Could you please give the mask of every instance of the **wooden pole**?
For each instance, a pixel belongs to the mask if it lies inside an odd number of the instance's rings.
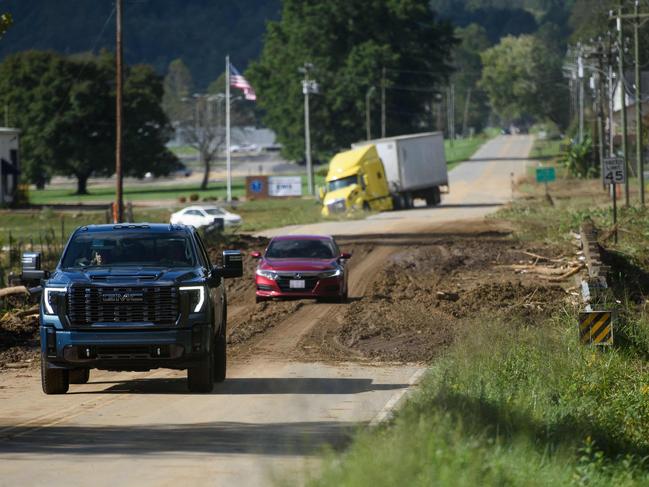
[[[123,60],[122,37],[122,0],[116,0],[116,145],[115,149],[116,197],[114,215],[114,223],[121,223],[123,219],[123,149]]]

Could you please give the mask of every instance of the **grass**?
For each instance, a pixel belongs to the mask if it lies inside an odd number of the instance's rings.
[[[561,140],[549,140],[547,139],[543,140],[536,138],[530,156],[532,158],[544,160],[551,160],[555,162],[562,156],[563,152],[561,146],[565,144],[565,142]]]
[[[460,339],[447,356],[431,369],[418,394],[401,410],[392,424],[360,433],[342,459],[331,453],[323,473],[310,485],[379,486],[405,485],[494,486],[512,485],[549,486],[561,485],[622,486],[648,485],[649,471],[645,458],[649,450],[649,374],[642,359],[621,349],[603,353],[576,345],[573,310],[564,310],[549,319],[544,327],[528,327],[524,321],[513,323],[486,320],[472,324],[470,333]]]
[[[124,185],[124,197],[126,201],[138,202],[143,201],[168,201],[172,205],[176,203],[180,197],[185,197],[188,201],[191,194],[198,195],[199,199],[208,198],[217,198],[221,200],[226,197],[226,182],[210,183],[207,190],[201,190],[198,183],[193,184],[181,183],[174,185],[163,185],[152,183],[141,183],[133,185]],[[29,197],[31,203],[40,205],[55,204],[68,204],[98,202],[109,202],[114,200],[115,195],[114,186],[89,187],[89,195],[74,195],[74,189],[47,188],[43,190],[30,190]],[[239,198],[245,195],[245,178],[234,178],[232,182],[232,195]],[[316,175],[315,180],[316,185],[324,184],[324,178]],[[306,194],[307,190],[306,176],[302,176],[303,184],[303,193]]]
[[[313,486],[340,485],[346,486],[437,485],[460,486],[546,486],[563,485],[586,486],[649,486],[649,319],[644,306],[649,287],[649,213],[633,208],[624,210],[620,220],[622,232],[618,245],[608,241],[616,271],[610,280],[617,299],[622,301],[615,324],[616,347],[601,350],[577,344],[577,306],[558,303],[542,323],[530,323],[523,315],[505,320],[491,315],[478,322],[464,323],[460,328],[467,331],[459,336],[448,352],[431,367],[418,392],[399,410],[392,422],[376,429],[359,431],[345,454],[327,453],[324,469],[309,483]],[[495,215],[512,223],[517,238],[534,242],[544,241],[563,247],[567,256],[576,252],[569,231],[577,229],[584,217],[591,217],[603,229],[611,225],[610,204],[598,181],[563,180],[553,186],[554,207],[542,196],[543,189],[529,185],[526,198]]]
[[[444,140],[446,158],[449,171],[451,169],[460,163],[467,160],[486,142],[490,139],[496,136],[499,132],[490,131],[488,130],[481,134],[470,138],[458,139],[453,141],[449,140]]]

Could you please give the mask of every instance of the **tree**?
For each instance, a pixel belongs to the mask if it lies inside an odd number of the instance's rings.
[[[13,19],[10,13],[3,13],[1,14],[0,15],[0,38],[2,38],[6,32],[13,23]]]
[[[257,92],[259,105],[265,111],[264,122],[275,131],[287,157],[303,159],[304,132],[303,93],[298,68],[307,61],[315,66],[310,75],[321,85],[321,95],[311,96],[311,118],[312,146],[317,157],[324,157],[364,137],[365,94],[372,85],[378,89],[381,83],[382,68],[386,68],[387,100],[387,133],[394,135],[430,128],[429,101],[450,76],[450,51],[455,42],[450,24],[438,21],[430,9],[427,0],[388,1],[382,0],[285,0],[281,19],[276,22],[269,22],[260,59],[251,65],[246,74]],[[374,96],[372,108],[375,128],[379,126],[378,96]]]
[[[461,41],[453,51],[453,56],[455,71],[452,78],[456,94],[456,109],[462,115],[455,118],[458,124],[455,130],[460,129],[462,134],[471,127],[481,129],[487,122],[489,111],[486,94],[477,87],[482,74],[482,63],[480,54],[490,46],[485,28],[472,23],[468,27],[456,29],[456,35]]]
[[[534,36],[525,35],[518,37],[504,37],[499,44],[487,50],[482,54],[483,70],[480,86],[486,91],[492,108],[504,119],[508,121],[533,118],[538,120],[549,119],[560,125],[564,125],[565,119],[567,89],[561,72],[562,60],[559,56],[550,55],[543,44]]]
[[[190,101],[191,109],[189,118],[181,122],[179,126],[184,138],[199,154],[199,162],[204,171],[200,189],[206,189],[209,182],[209,176],[212,164],[223,147],[225,140],[224,96],[216,95],[197,95]]]
[[[76,177],[77,181],[77,194],[87,193],[87,181],[90,176],[110,176],[114,171],[115,123],[114,56],[105,52],[96,57],[89,55],[66,58],[51,52],[28,51],[9,56],[0,65],[0,101],[8,106],[13,125],[21,129],[23,178],[42,188],[53,174]],[[127,69],[125,80],[125,175],[141,176],[148,171],[158,174],[166,174],[178,163],[164,146],[170,132],[170,125],[160,106],[162,95],[162,80],[149,67],[138,66]]]
[[[183,100],[191,95],[193,83],[190,71],[181,59],[175,59],[169,65],[167,73],[164,80],[164,94],[162,103],[166,114],[170,120],[175,121],[182,120],[187,117],[187,104]]]

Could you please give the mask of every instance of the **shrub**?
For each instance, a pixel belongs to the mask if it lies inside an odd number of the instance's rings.
[[[195,193],[192,193],[189,197],[189,201],[194,202],[195,202],[199,200],[199,195]]]

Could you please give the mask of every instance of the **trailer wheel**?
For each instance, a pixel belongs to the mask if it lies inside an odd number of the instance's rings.
[[[438,205],[441,201],[441,195],[438,187],[434,187],[428,191],[425,198],[427,206],[433,206]]]

